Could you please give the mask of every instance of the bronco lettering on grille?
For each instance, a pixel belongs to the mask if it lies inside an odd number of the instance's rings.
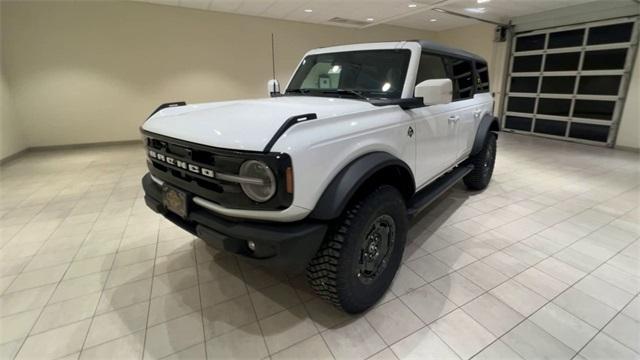
[[[164,163],[187,170],[191,172],[195,173],[211,178],[215,178],[215,172],[211,169],[206,168],[193,164],[188,163],[184,161],[156,152],[152,150],[148,150],[149,157],[150,157]]]

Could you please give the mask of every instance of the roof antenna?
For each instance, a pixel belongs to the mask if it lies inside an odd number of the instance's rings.
[[[276,79],[275,63],[275,59],[274,40],[274,35],[275,34],[271,33],[271,41],[272,59],[272,79]]]

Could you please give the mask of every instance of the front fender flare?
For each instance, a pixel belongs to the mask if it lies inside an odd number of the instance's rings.
[[[409,174],[411,184],[408,185],[412,194],[415,189],[415,185],[412,171],[406,163],[398,158],[386,152],[374,152],[362,156],[356,159],[343,168],[334,178],[324,191],[310,215],[310,218],[321,220],[329,220],[334,219],[342,213],[351,199],[361,186],[373,175],[379,171],[388,167],[398,167]]]

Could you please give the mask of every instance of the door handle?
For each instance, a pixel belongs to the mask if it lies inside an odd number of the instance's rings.
[[[458,116],[449,116],[448,121],[450,122],[457,123],[459,121],[460,117]]]

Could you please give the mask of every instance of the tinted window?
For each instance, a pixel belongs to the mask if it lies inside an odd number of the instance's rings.
[[[559,136],[564,136],[566,131],[567,123],[563,121],[558,121],[543,119],[536,119],[534,130],[533,132]]]
[[[476,81],[477,83],[476,88],[476,92],[485,92],[489,91],[489,80],[488,67],[486,63],[476,62]]]
[[[335,90],[355,90],[368,97],[389,98],[397,98],[401,96],[411,53],[407,50],[366,50],[310,55],[305,58],[293,77],[287,91],[302,91],[314,96],[347,97],[359,98],[358,95],[347,92],[339,92]]]
[[[583,42],[584,29],[578,29],[576,30],[571,30],[552,33],[550,35],[548,44],[547,48],[557,48],[570,47],[581,46]]]
[[[523,51],[539,50],[544,48],[545,38],[545,34],[538,34],[540,35],[521,36],[516,39],[516,52]]]
[[[601,142],[606,142],[608,136],[609,130],[608,126],[601,125],[587,124],[572,122],[570,129],[569,136],[573,138],[583,139]]]
[[[584,100],[576,100],[574,106],[573,117],[589,118],[593,119],[610,120],[612,119],[615,107],[616,101]]]
[[[589,51],[585,52],[583,63],[583,70],[593,70],[616,69],[623,69],[626,61],[627,49],[613,49],[611,50],[607,50]]]
[[[574,90],[575,82],[575,77],[571,76],[546,76],[548,77],[543,77],[541,89],[541,93],[562,94],[572,94]]]
[[[527,113],[533,113],[535,104],[535,98],[518,97],[514,97],[510,96],[508,99],[507,111]]]
[[[512,77],[511,81],[510,90],[512,92],[520,92],[533,93],[537,92],[538,84],[538,77]]]
[[[513,72],[539,72],[541,68],[542,59],[542,55],[531,55],[529,56],[518,56],[514,57],[513,66]]]
[[[633,22],[628,23],[619,24],[596,27],[589,29],[589,33],[587,43],[589,45],[613,43],[626,42],[630,42],[633,26]]]
[[[433,79],[440,79],[447,78],[447,75],[444,64],[443,59],[439,56],[428,54],[422,54],[417,75],[416,84],[418,84],[426,80]]]
[[[568,116],[570,110],[571,100],[567,99],[560,99],[540,98],[538,104],[537,113],[542,114],[558,116]]]
[[[531,131],[531,129],[532,119],[530,118],[511,116],[506,116],[505,123],[505,127],[511,129],[525,131]]]
[[[580,52],[574,52],[570,53],[552,54],[547,54],[545,61],[545,71],[574,71],[578,69],[578,67],[580,56]]]
[[[454,90],[454,100],[460,100],[472,97],[474,88],[472,64],[469,60],[449,59],[449,64],[451,71]]]
[[[580,79],[578,91],[579,94],[608,95],[617,95],[620,86],[621,76],[581,76]]]

